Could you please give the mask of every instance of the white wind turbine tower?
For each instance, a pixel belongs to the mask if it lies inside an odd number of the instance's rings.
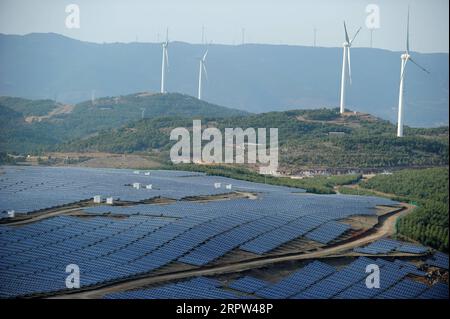
[[[202,75],[204,72],[206,80],[207,80],[207,74],[206,67],[205,63],[208,52],[208,48],[201,59],[200,57],[199,65],[199,69],[198,88],[198,99],[201,99],[202,95]]]
[[[426,73],[431,73],[421,66],[411,58],[409,51],[409,8],[408,6],[407,25],[406,50],[406,52],[401,55],[401,68],[400,81],[399,90],[398,113],[398,117],[397,134],[398,138],[403,136],[403,105],[404,83],[404,78],[406,65],[408,61],[410,61],[417,66]]]
[[[161,93],[166,93],[165,86],[165,77],[167,69],[169,64],[168,57],[168,46],[169,42],[168,37],[168,30],[167,28],[166,35],[166,41],[162,43],[162,47],[163,51],[162,52],[162,59],[161,78]]]
[[[345,110],[345,95],[346,79],[347,79],[346,75],[348,69],[348,76],[350,85],[352,83],[351,72],[350,48],[357,35],[361,29],[361,26],[350,41],[345,22],[344,20],[345,40],[343,44],[343,60],[342,69],[341,84],[340,109],[340,113],[343,114]]]

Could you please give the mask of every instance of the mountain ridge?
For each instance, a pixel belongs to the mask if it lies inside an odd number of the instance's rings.
[[[34,98],[49,98],[71,103],[89,99],[93,91],[96,96],[114,96],[143,91],[159,91],[161,44],[136,42],[124,43],[107,43],[103,44],[81,41],[57,34],[34,34],[30,35],[0,35],[0,69],[3,75],[0,82],[0,95],[7,95]],[[250,44],[235,46],[220,44],[211,44],[207,62],[209,81],[204,84],[204,99],[220,105],[228,105],[251,112],[283,111],[288,109],[333,107],[338,105],[342,48],[278,45]],[[376,115],[395,123],[398,94],[398,83],[400,63],[400,52],[354,47],[352,54],[353,85],[348,89],[348,108]],[[412,126],[436,126],[448,124],[448,53],[421,54],[416,52],[415,58],[432,72],[429,76],[412,66],[408,69],[405,98],[406,102],[405,124]],[[205,46],[176,41],[171,43],[169,50],[170,68],[166,85],[170,91],[192,95],[196,93],[198,70],[195,57],[203,53]]]
[[[39,100],[35,101],[21,98],[0,97],[0,113],[5,115],[1,119],[0,136],[0,150],[11,152],[26,152],[44,149],[71,139],[82,138],[109,128],[121,127],[126,124],[136,121],[142,118],[151,118],[161,116],[183,116],[187,117],[202,116],[220,117],[235,116],[247,116],[246,112],[209,103],[187,95],[177,93],[161,94],[149,94],[143,92],[116,97],[106,97],[79,103],[64,112],[55,112],[59,107],[64,109],[65,105],[51,100]]]
[[[291,174],[302,167],[354,168],[379,168],[420,167],[448,165],[448,127],[424,129],[405,128],[405,138],[396,138],[395,126],[384,120],[366,114],[347,112],[343,117],[337,109],[296,110],[253,114],[243,117],[211,118],[201,117],[203,128],[215,127],[222,131],[226,128],[233,127],[245,128],[278,127],[279,135],[280,163],[282,170]],[[95,136],[84,139],[76,139],[55,148],[63,152],[91,152],[130,153],[159,153],[169,163],[168,152],[175,141],[169,141],[169,130],[178,127],[192,128],[192,119],[176,116],[145,119],[131,123],[120,128],[114,128],[100,132]]]

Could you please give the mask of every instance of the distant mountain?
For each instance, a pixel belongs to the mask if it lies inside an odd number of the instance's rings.
[[[55,34],[34,34],[24,36],[10,35],[0,35],[0,95],[6,95],[37,99],[55,99],[61,102],[75,103],[87,100],[93,96],[115,96],[144,91],[160,91],[161,45],[154,43],[126,43],[98,44],[79,41]],[[210,45],[207,63],[209,77],[204,90],[204,98],[208,101],[222,105],[226,105],[250,112],[261,112],[324,107],[334,107],[338,106],[342,52],[342,48],[331,48],[278,45],[247,44],[238,46],[224,45]],[[370,113],[391,121],[396,121],[400,62],[400,53],[385,50],[353,47],[352,52],[353,85],[348,89],[348,109]],[[408,65],[406,83],[406,125],[422,127],[447,125],[449,112],[448,85],[448,54],[415,54],[415,60],[432,72],[428,75],[412,65]],[[197,90],[198,58],[204,52],[205,46],[174,42],[169,47],[170,68],[167,81],[168,91],[196,95]]]
[[[0,151],[28,152],[34,150],[45,149],[53,145],[77,138],[83,138],[106,129],[120,127],[128,123],[144,118],[153,118],[163,116],[182,116],[187,118],[196,117],[213,117],[244,116],[249,114],[243,111],[228,108],[208,103],[186,95],[176,93],[160,94],[139,93],[124,96],[100,98],[93,101],[84,102],[74,105],[68,105],[49,100],[31,100],[20,98],[0,97],[0,137]]]
[[[226,127],[275,127],[279,128],[280,162],[283,170],[294,172],[302,167],[361,168],[448,165],[448,127],[428,129],[406,128],[404,138],[397,138],[395,126],[386,121],[367,114],[349,114],[341,117],[338,109],[318,109],[314,110],[299,110],[267,113],[236,117],[203,119],[202,123],[203,127],[213,126],[218,128],[223,132]],[[163,117],[165,118],[144,119],[121,128],[105,130],[90,138],[75,140],[58,147],[61,151],[100,151],[117,153],[148,152],[158,150],[158,154],[165,154],[169,162],[168,151],[175,142],[169,140],[169,132],[174,127],[192,127],[192,119],[180,117]]]

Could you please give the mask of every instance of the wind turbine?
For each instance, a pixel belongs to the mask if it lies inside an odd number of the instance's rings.
[[[403,105],[404,83],[404,78],[406,65],[408,61],[410,61],[426,73],[431,73],[421,66],[411,58],[409,50],[409,7],[408,5],[407,25],[406,48],[405,53],[401,55],[401,69],[400,80],[399,91],[398,114],[397,137],[403,137]]]
[[[206,67],[205,63],[208,52],[208,48],[201,59],[200,57],[199,66],[199,70],[198,89],[198,99],[201,99],[202,95],[202,75],[204,72],[206,80],[207,80],[207,74]]]
[[[346,75],[348,69],[349,84],[353,83],[352,82],[351,73],[351,68],[350,49],[353,42],[361,29],[361,26],[350,41],[345,22],[344,20],[345,40],[343,44],[343,62],[342,67],[341,86],[340,109],[340,113],[343,114],[345,110],[345,99]]]
[[[162,59],[161,78],[161,93],[166,93],[165,88],[165,75],[169,64],[168,57],[168,46],[169,42],[168,35],[168,28],[166,31],[166,41],[162,43],[162,47],[163,51],[162,52]]]

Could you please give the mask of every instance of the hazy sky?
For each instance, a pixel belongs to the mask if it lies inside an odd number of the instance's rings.
[[[129,0],[0,0],[0,33],[13,34],[25,34],[33,32],[53,32],[63,34],[77,39],[95,42],[155,42],[164,37],[165,29],[169,27],[170,39],[201,44],[203,24],[207,40],[215,43],[238,44],[242,41],[242,28],[245,28],[245,42],[260,43],[303,45],[313,45],[313,29],[317,27],[317,46],[341,46],[344,39],[342,22],[345,18],[351,35],[360,26],[364,27],[353,46],[370,46],[370,32],[365,23],[367,15],[366,8],[369,3],[378,5],[380,16],[380,28],[373,31],[373,46],[393,50],[403,50],[405,42],[407,5],[411,4],[411,49],[420,52],[449,52],[449,0],[443,0],[318,0],[312,1],[290,0]],[[65,21],[68,14],[64,10],[68,4],[77,4],[80,9],[80,29],[66,29]]]

